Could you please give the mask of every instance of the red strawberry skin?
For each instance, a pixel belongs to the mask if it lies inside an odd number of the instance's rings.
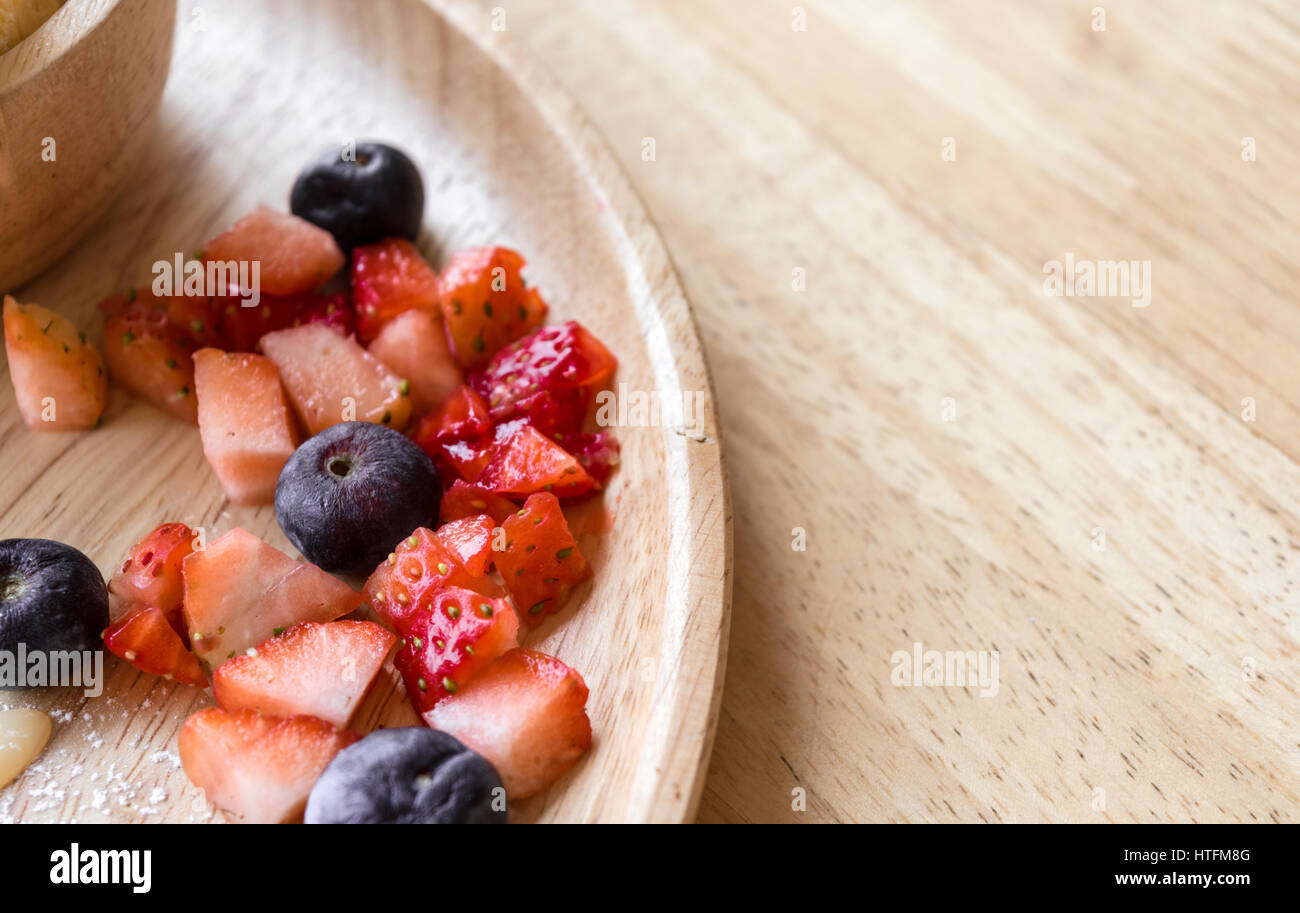
[[[437,311],[439,304],[439,287],[437,274],[410,241],[402,238],[390,238],[376,243],[355,248],[352,254],[351,280],[353,300],[356,311],[358,336],[364,344],[373,340],[387,323],[408,310]]]
[[[108,583],[110,618],[115,621],[142,605],[153,606],[169,617],[177,616],[182,608],[183,594],[182,568],[184,559],[193,551],[195,532],[183,523],[165,523],[155,529],[133,546]]]
[[[446,731],[489,760],[497,770],[512,801],[526,798],[546,788],[574,765],[591,746],[593,729],[585,708],[589,691],[581,675],[554,657],[518,647],[506,653],[479,674],[464,690],[439,702],[423,715],[430,727]]]
[[[498,422],[518,416],[528,416],[533,425],[548,435],[580,432],[589,406],[591,390],[607,382],[617,369],[617,360],[597,338],[574,320],[562,324],[543,326],[496,352],[484,371],[471,377],[471,383],[487,403],[492,419]]]
[[[490,572],[492,564],[492,541],[495,522],[487,513],[450,521],[438,528],[437,535],[449,552],[475,577],[484,577]]]
[[[310,323],[322,323],[344,336],[351,336],[356,332],[355,317],[351,305],[344,294],[318,295],[304,296],[300,302],[300,309],[294,321],[295,326]]]
[[[207,680],[198,661],[165,613],[157,607],[141,606],[116,621],[104,633],[104,642],[108,650],[145,672],[199,687],[206,687]]]
[[[302,716],[280,719],[245,710],[230,712],[211,706],[193,714],[184,722],[178,737],[178,751],[182,766],[191,782],[203,790],[210,802],[247,823],[282,823],[300,819],[312,786],[336,754],[360,738],[359,734],[340,730],[323,720]]]
[[[525,421],[508,433],[509,424],[498,426],[497,440],[486,463],[477,477],[477,484],[499,495],[519,497],[539,492],[551,492],[561,497],[579,497],[599,488],[597,483],[571,454]]]
[[[392,554],[377,567],[365,584],[364,592],[374,610],[401,635],[405,636],[415,615],[430,606],[428,601],[437,592],[448,587],[457,587],[476,591],[492,598],[502,595],[499,587],[488,578],[474,576],[452,555],[435,533],[421,527],[400,543]]]
[[[519,505],[478,485],[457,479],[444,494],[440,504],[440,519],[445,523],[464,518],[486,513],[498,524],[519,510]]]
[[[412,439],[428,454],[445,478],[459,478],[469,481],[475,480],[490,456],[493,434],[493,424],[482,398],[470,386],[461,386],[446,398],[437,409],[425,416],[411,434]]]
[[[215,701],[225,710],[250,709],[269,716],[286,717],[302,715],[320,718],[339,728],[347,726],[395,644],[397,637],[373,621],[343,620],[326,623],[303,622],[261,644],[254,653],[237,656],[220,665],[212,677]]]
[[[494,552],[496,565],[524,623],[533,628],[563,607],[574,587],[592,575],[591,568],[579,549],[555,496],[541,492],[530,497],[522,510],[506,519],[502,525],[506,539],[504,551]]]
[[[578,462],[595,481],[601,487],[605,486],[614,469],[620,461],[620,446],[612,430],[606,429],[594,434],[579,433],[555,436],[556,441],[576,458]]]
[[[441,307],[452,352],[465,371],[482,369],[497,351],[542,323],[547,312],[547,306],[535,289],[527,288],[520,274],[525,261],[516,251],[500,247],[486,247],[454,252],[439,278]]]
[[[517,614],[504,599],[493,600],[473,591],[457,588],[445,588],[433,595],[428,608],[416,614],[394,659],[394,666],[402,674],[409,697],[418,712],[423,713],[443,699],[465,687],[496,658],[516,645],[519,626]]]

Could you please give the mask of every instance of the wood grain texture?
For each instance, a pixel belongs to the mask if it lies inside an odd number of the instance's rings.
[[[547,63],[605,133],[661,230],[695,308],[715,378],[735,506],[736,583],[729,669],[700,821],[1294,821],[1300,818],[1300,621],[1299,296],[1300,139],[1296,87],[1300,18],[1291,2],[1040,2],[631,0],[508,3],[509,29]],[[938,650],[999,650],[1000,692],[983,699],[972,689],[892,686],[891,655],[918,642]],[[1045,296],[1043,264],[1075,257],[1152,261],[1152,301],[1143,309],[1122,298]],[[792,550],[792,528],[807,530],[807,551]],[[1106,31],[1094,31],[1092,7],[1105,6]],[[806,11],[807,31],[792,30],[794,5]],[[642,160],[643,138],[656,139],[655,161]],[[1256,141],[1257,161],[1242,160],[1244,138]],[[793,269],[806,270],[806,291],[792,289]],[[945,137],[955,140],[956,160],[942,158]],[[806,790],[806,811],[795,811],[794,789]]]
[[[581,763],[553,787],[511,810],[517,821],[682,821],[695,814],[716,717],[727,631],[730,531],[726,484],[706,371],[690,313],[664,249],[637,198],[578,109],[508,38],[493,34],[472,8],[440,3],[300,0],[269,5],[243,1],[179,5],[176,59],[144,166],[151,179],[131,187],[87,240],[19,294],[95,327],[94,302],[108,292],[148,279],[150,263],[194,248],[260,201],[284,206],[296,170],[315,152],[346,139],[383,138],[409,151],[426,176],[426,214],[421,246],[437,264],[451,248],[503,243],[527,254],[529,281],[540,287],[557,319],[579,318],[620,357],[618,379],[634,390],[705,394],[700,424],[689,436],[679,427],[618,427],[624,460],[602,498],[570,513],[596,578],[562,613],[528,636],[527,645],[557,655],[586,676],[596,743]],[[196,431],[114,390],[102,429],[85,435],[34,434],[23,431],[10,393],[0,403],[0,456],[11,469],[0,482],[5,536],[41,535],[73,542],[108,571],[131,543],[163,518],[204,527],[210,538],[238,525],[291,552],[269,507],[241,508],[228,504],[204,460]],[[43,757],[0,797],[0,818],[7,820],[200,821],[214,815],[177,766],[174,735],[187,714],[210,701],[206,692],[162,682],[109,657],[107,699],[87,700],[67,692],[27,693],[0,702],[41,705],[55,714],[55,733]],[[415,723],[392,670],[361,712],[361,727]]]

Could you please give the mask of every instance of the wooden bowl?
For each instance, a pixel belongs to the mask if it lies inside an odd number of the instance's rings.
[[[57,309],[97,336],[96,299],[150,279],[150,264],[195,248],[260,202],[284,208],[296,172],[315,154],[348,138],[390,141],[413,156],[426,180],[423,251],[440,268],[451,249],[486,244],[506,244],[527,256],[527,276],[549,301],[552,321],[578,319],[620,358],[615,384],[665,400],[692,394],[699,422],[618,426],[623,459],[602,496],[569,511],[595,575],[561,613],[527,636],[526,645],[558,656],[586,677],[595,744],[578,765],[545,792],[511,807],[516,821],[681,821],[693,818],[711,747],[722,683],[730,596],[730,511],[710,383],[693,318],[659,235],[600,136],[550,77],[477,4],[407,0],[225,0],[207,6],[206,30],[178,29],[177,60],[161,108],[160,135],[141,163],[151,180],[130,184],[105,218],[60,265],[19,291],[18,297]],[[133,542],[164,519],[203,527],[209,540],[238,525],[293,553],[270,509],[230,506],[204,459],[197,430],[115,390],[100,429],[82,434],[34,434],[21,430],[8,383],[0,382],[0,494],[7,536],[44,536],[75,544],[109,572]],[[212,702],[209,693],[157,679],[109,656],[103,698],[83,700],[79,691],[53,690],[8,697],[58,714],[43,762],[0,794],[0,819],[200,822],[214,817],[174,762],[177,731],[187,714]],[[361,729],[418,723],[391,673],[368,699],[354,725]],[[127,804],[110,795],[111,818],[74,790],[95,775],[112,790],[115,772],[130,770]],[[68,792],[58,803],[48,799],[54,781]]]
[[[31,36],[0,57],[0,290],[9,290],[38,274],[69,250],[106,211],[147,141],[169,68],[175,19],[175,0],[69,0]]]

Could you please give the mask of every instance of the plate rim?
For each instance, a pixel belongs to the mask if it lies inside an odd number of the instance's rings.
[[[656,697],[656,711],[650,725],[675,736],[666,740],[660,752],[639,761],[635,794],[627,807],[627,820],[664,823],[693,821],[697,813],[716,732],[727,660],[733,581],[733,537],[730,492],[713,381],[694,316],[660,232],[605,139],[583,109],[535,55],[505,31],[487,29],[485,11],[470,0],[421,0],[422,4],[484,53],[530,102],[601,199],[607,202],[621,235],[625,266],[637,266],[640,282],[653,291],[652,306],[673,335],[645,339],[652,356],[658,343],[682,389],[706,391],[704,434],[695,437],[665,434],[668,461],[678,460],[687,472],[668,475],[668,485],[680,495],[670,502],[669,526],[686,536],[674,545],[697,562],[705,549],[721,571],[715,574],[686,573],[680,596],[688,610],[679,616],[691,624],[674,631],[682,648],[690,628],[716,632],[716,643],[698,669],[702,679],[687,688],[673,675]],[[699,701],[697,683],[708,687],[708,701]]]

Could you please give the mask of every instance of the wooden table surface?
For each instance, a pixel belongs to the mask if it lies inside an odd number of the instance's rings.
[[[1300,324],[1297,215],[1300,198],[1300,9],[1290,2],[1104,2],[959,3],[948,0],[660,0],[486,1],[574,95],[603,133],[660,227],[696,312],[715,380],[735,513],[735,586],[729,659],[716,745],[698,817],[702,821],[1293,821],[1300,817],[1300,522]],[[896,686],[893,654],[922,650],[998,652],[998,693],[951,685]],[[1049,263],[1136,261],[1150,287],[1048,294]]]

